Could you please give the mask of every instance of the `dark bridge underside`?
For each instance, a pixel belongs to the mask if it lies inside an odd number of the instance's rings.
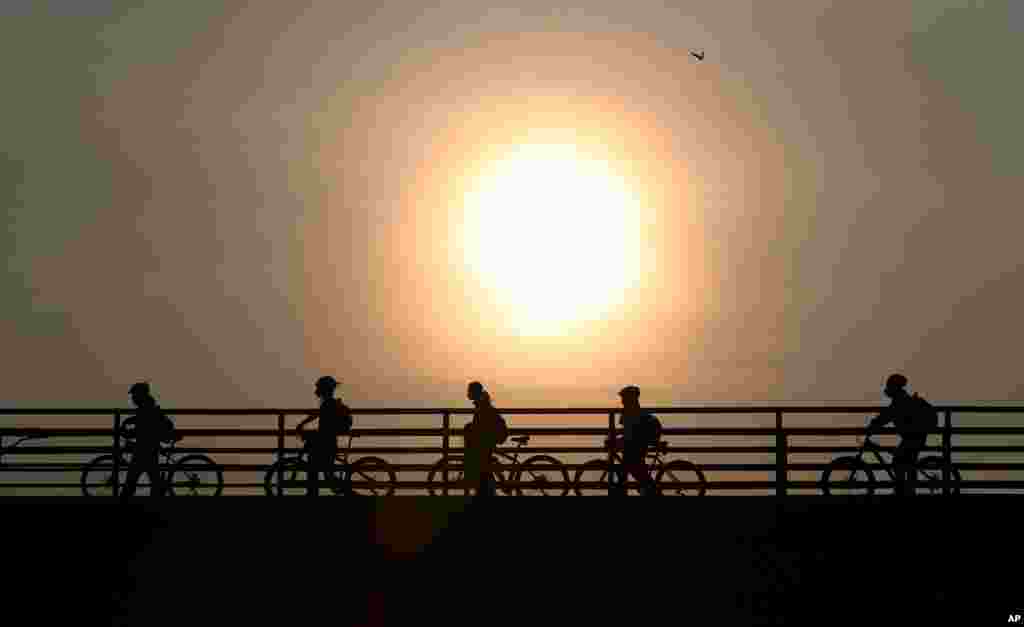
[[[563,612],[602,617],[636,603],[633,622],[656,617],[688,624],[892,624],[903,617],[917,624],[1005,624],[1008,614],[1024,609],[1024,591],[1020,587],[1022,498],[968,495],[956,498],[879,499],[858,505],[820,498],[608,499],[499,499],[479,507],[458,499],[415,497],[353,500],[337,498],[169,500],[156,506],[61,499],[8,499],[3,502],[5,551],[10,557],[6,609],[22,606],[46,624],[51,613],[69,611],[100,616],[123,615],[122,624],[262,624],[313,620],[313,612],[333,616],[325,623],[424,625],[437,621],[488,622],[497,617],[527,624],[551,624]]]

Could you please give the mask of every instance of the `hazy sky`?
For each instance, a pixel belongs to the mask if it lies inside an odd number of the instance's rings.
[[[3,406],[127,405],[127,385],[147,377],[165,406],[311,406],[313,380],[324,371],[336,374],[351,405],[464,404],[464,382],[479,377],[505,402],[572,401],[611,404],[620,385],[639,383],[651,401],[880,400],[880,385],[890,370],[908,373],[913,388],[938,401],[1019,400],[1022,395],[1021,202],[1024,89],[1016,78],[1024,51],[1024,4],[1017,2],[592,2],[573,6],[521,1],[515,8],[483,2],[277,3],[62,2],[33,0],[0,4],[0,198],[6,271],[0,274]],[[484,173],[514,148],[539,144],[574,145],[614,171],[631,199],[614,214],[618,230],[601,232],[594,204],[567,190],[564,211],[544,207],[544,191],[519,179],[527,200],[483,208],[464,201]],[[525,321],[537,310],[530,292],[508,288],[509,269],[552,276],[552,295],[569,297],[579,285],[609,285],[579,317],[543,335]],[[484,253],[507,275],[480,273]],[[613,288],[608,269],[624,268],[621,289]],[[688,56],[690,47],[706,50],[701,64]]]

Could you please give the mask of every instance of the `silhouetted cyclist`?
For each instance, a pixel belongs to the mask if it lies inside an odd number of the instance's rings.
[[[489,395],[480,382],[474,381],[468,385],[467,396],[475,405],[474,417],[465,427],[464,441],[465,445],[464,466],[464,478],[468,485],[475,489],[477,497],[494,496],[496,491],[490,467],[492,456],[497,445],[504,442],[507,437],[507,427],[504,420],[493,406]]]
[[[630,474],[641,483],[641,493],[646,496],[653,496],[657,495],[653,480],[649,475],[645,462],[645,458],[648,446],[656,444],[660,436],[660,423],[653,415],[643,410],[639,404],[640,389],[636,386],[626,386],[619,393],[623,407],[623,411],[620,417],[620,423],[623,427],[623,436],[617,438],[611,444],[617,449],[622,447],[624,469],[622,485],[617,488],[621,496],[627,493],[625,484]]]
[[[898,483],[897,493],[904,495],[912,493],[917,459],[927,440],[927,430],[936,426],[936,415],[933,408],[922,398],[915,393],[912,397],[905,389],[908,382],[907,378],[900,374],[893,374],[886,380],[884,394],[892,400],[891,405],[869,422],[868,433],[878,432],[887,424],[892,422],[896,432],[902,437],[893,457],[893,464]]]
[[[182,439],[175,432],[174,423],[163,413],[151,393],[148,382],[141,382],[131,385],[129,395],[139,411],[121,425],[121,434],[130,441],[127,447],[133,454],[128,468],[125,486],[122,493],[122,497],[132,497],[135,493],[139,477],[144,473],[149,476],[151,485],[150,496],[157,497],[162,496],[165,490],[159,470],[159,455],[161,443]]]
[[[307,475],[307,496],[317,496],[319,492],[319,474],[323,473],[326,480],[330,482],[334,474],[334,466],[338,451],[337,438],[351,429],[353,421],[350,409],[333,395],[339,383],[331,376],[322,376],[315,382],[315,394],[321,400],[319,412],[308,416],[297,426],[298,436],[304,440],[308,460]],[[305,425],[318,418],[318,431],[312,434],[302,433]],[[345,486],[346,492],[351,493],[350,487]]]

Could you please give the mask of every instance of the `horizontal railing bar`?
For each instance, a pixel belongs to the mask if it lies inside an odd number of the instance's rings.
[[[886,406],[876,405],[843,406],[741,406],[719,407],[696,406],[692,407],[670,406],[661,407],[655,406],[645,407],[647,411],[666,414],[775,414],[779,412],[795,414],[881,412]],[[165,408],[163,412],[175,415],[227,415],[304,416],[319,411],[315,408]],[[116,413],[131,415],[139,411],[134,408],[0,408],[0,415],[112,415]],[[462,406],[458,407],[418,408],[349,408],[354,415],[427,415],[448,413],[454,415],[472,415],[473,408]],[[556,414],[561,415],[622,413],[622,406],[607,407],[547,408],[540,407],[524,408],[497,407],[498,411],[509,414]],[[1024,413],[1024,406],[933,405],[937,410],[958,413]]]
[[[709,481],[703,484],[691,482],[673,482],[673,486],[684,486],[697,487],[702,484],[708,489],[723,490],[752,489],[774,489],[778,484],[774,481]],[[372,486],[399,489],[442,489],[445,485],[440,482],[412,481],[399,481],[383,483],[360,481],[352,481],[353,488],[368,488]],[[998,489],[1003,488],[1024,489],[1024,480],[963,480],[958,483],[961,489],[980,488]],[[0,488],[58,488],[81,489],[81,483],[20,482],[22,483],[0,483]],[[577,483],[560,481],[551,481],[546,483],[546,487],[607,490],[607,483],[599,481],[586,481]],[[822,484],[818,481],[787,481],[786,488],[819,490]],[[225,482],[224,489],[241,487],[256,488],[264,487],[264,483],[233,483]],[[500,484],[507,487],[537,488],[535,483],[523,481],[518,482],[506,481]],[[894,488],[896,484],[891,481],[875,481],[875,489]],[[451,489],[457,489],[461,487],[458,482],[450,481],[447,486]],[[627,482],[627,487],[640,487],[636,482]],[[843,481],[832,481],[829,485],[843,485]],[[301,481],[295,483],[296,487],[306,485]],[[321,483],[321,490],[330,488]],[[89,487],[103,485],[90,483]],[[140,487],[144,487],[148,484],[140,483]]]
[[[1024,463],[1004,463],[996,462],[986,463],[982,462],[974,463],[959,463],[954,461],[953,466],[960,470],[1024,470]],[[786,469],[791,471],[812,470],[823,470],[831,465],[828,463],[792,463],[786,465]],[[877,472],[883,472],[883,467],[875,463],[865,464],[867,469]],[[702,469],[708,468],[712,465],[706,464],[699,464]]]
[[[4,451],[3,455],[36,455],[81,454],[85,453],[106,454],[112,453],[112,447],[63,447],[35,446],[24,448],[20,447]],[[666,454],[681,453],[774,453],[777,449],[771,446],[699,446],[697,447],[669,447]],[[540,447],[506,448],[501,447],[496,450],[501,453],[518,453],[521,459],[527,455],[553,453],[580,454],[606,454],[606,449],[602,447]],[[181,455],[197,453],[204,454],[275,454],[279,450],[275,447],[242,448],[226,447],[197,447],[193,448],[175,447],[174,452]],[[353,455],[376,454],[443,454],[444,447],[353,447],[348,451]],[[294,455],[303,449],[297,448],[285,448],[286,455]],[[450,447],[448,452],[461,454],[465,449],[461,447]],[[824,451],[845,450],[840,448],[816,447]],[[938,451],[938,446],[922,449],[926,451],[932,448]],[[848,450],[860,450],[855,447]]]
[[[72,471],[79,472],[85,469],[83,464],[39,463],[37,464],[11,464],[0,467],[0,472],[65,472]],[[776,471],[778,467],[774,464],[729,464],[729,463],[696,464],[702,471],[722,471],[755,472]],[[974,463],[953,463],[954,467],[961,471],[988,470],[1024,470],[1024,463],[984,462]],[[389,463],[388,468],[396,473],[407,472],[428,472],[437,468],[436,462],[421,464],[403,464]],[[251,471],[266,472],[272,464],[218,464],[218,468],[224,472]],[[786,471],[820,471],[830,467],[828,462],[820,463],[793,463],[785,465]],[[586,463],[563,463],[557,468],[563,468],[567,471],[572,472],[584,467]],[[866,468],[874,472],[881,473],[884,467],[877,464],[867,464]],[[448,469],[457,468],[461,468],[461,464],[451,464]],[[652,472],[657,472],[658,466],[648,465]],[[504,466],[501,471],[506,473],[511,470]],[[558,469],[547,467],[548,473]],[[164,471],[174,466],[163,466]]]
[[[3,450],[3,456],[20,456],[90,454],[97,455],[112,454],[113,448],[109,446],[37,446],[19,447]],[[666,455],[683,453],[712,454],[739,454],[774,453],[778,449],[773,446],[711,446],[668,447]],[[197,454],[245,454],[250,455],[263,454],[272,455],[278,452],[277,447],[174,447],[176,455]],[[567,454],[606,454],[606,449],[602,447],[525,447],[521,448],[498,448],[501,453],[518,453],[522,461],[527,457],[536,454],[562,453]],[[353,447],[348,451],[355,456],[387,454],[391,455],[440,454],[444,452],[443,447]],[[789,453],[855,453],[861,449],[856,446],[788,446]],[[1024,452],[1024,446],[954,446],[950,448],[953,453],[966,452]],[[921,449],[921,453],[937,453],[942,451],[942,446],[928,446]],[[302,448],[287,448],[283,450],[288,457],[298,454]],[[882,446],[878,449],[890,453],[896,450],[896,446]],[[461,454],[465,449],[452,447],[448,451],[453,454]]]
[[[962,471],[965,470],[1024,470],[1024,463],[989,462],[991,463],[979,462],[969,462],[962,463],[954,461],[953,466]]]
[[[38,463],[8,464],[0,467],[0,472],[50,472],[83,471],[86,464]],[[702,470],[774,470],[778,467],[774,464],[697,464]],[[438,468],[438,462],[401,464],[388,462],[388,468],[396,472],[409,472],[416,471],[427,472]],[[247,470],[264,471],[272,467],[271,463],[255,463],[251,464],[216,464],[223,471],[243,471]],[[794,464],[786,467],[795,470],[814,468],[824,469],[829,464]],[[571,472],[584,467],[585,463],[563,463],[558,466]],[[461,463],[457,462],[449,464],[449,468],[461,468]],[[997,469],[1001,466],[988,466],[980,463],[976,466]],[[509,466],[503,464],[502,471],[507,473],[511,470]],[[176,467],[173,465],[166,465],[161,468],[166,470]],[[656,471],[657,466],[650,465],[652,471]],[[556,468],[547,466],[549,473]],[[127,463],[123,468],[127,472]]]
[[[954,453],[960,452],[965,453],[971,452],[972,453],[983,452],[987,453],[1006,452],[1024,452],[1024,446],[1003,446],[952,446],[950,450]]]
[[[703,485],[710,489],[775,488],[778,484],[775,480],[723,481],[709,481],[702,483],[694,481],[671,482],[672,486]],[[441,481],[409,480],[399,480],[392,482],[355,481],[351,482],[354,487],[366,487],[372,485],[400,488],[443,488],[445,484]],[[957,483],[962,487],[974,486],[979,487],[1024,487],[1024,480],[963,480]],[[608,485],[606,481],[582,481],[578,483],[552,480],[545,483],[545,485],[555,487],[583,487],[591,485],[607,489]],[[786,482],[787,488],[820,488],[822,482],[814,480],[791,480]],[[505,480],[498,485],[507,487],[537,487],[536,482]],[[875,480],[875,488],[895,487],[895,482]],[[459,483],[451,478],[448,483],[448,487],[457,487]],[[844,485],[842,481],[830,481],[828,485]],[[636,481],[629,481],[627,487],[640,486]],[[297,480],[294,485],[305,485],[304,480]]]
[[[113,449],[111,445],[103,446],[41,446],[37,445],[30,447],[19,447],[8,449],[4,449],[1,454],[5,458],[9,456],[36,455],[56,455],[89,454],[99,455],[106,454],[111,454]]]
[[[710,435],[727,436],[741,436],[760,435],[766,438],[778,436],[778,429],[771,427],[663,427],[662,436]],[[113,437],[113,430],[106,428],[83,428],[79,429],[26,427],[0,428],[0,436],[37,435],[51,437]],[[184,437],[223,436],[246,437],[275,437],[280,434],[276,428],[177,428],[177,432]],[[355,437],[442,437],[442,427],[419,428],[354,428]],[[551,428],[509,428],[510,435],[564,436],[581,435],[608,436],[607,428],[593,427]],[[785,436],[818,436],[863,435],[867,432],[865,427],[840,427],[818,428],[786,427],[782,431]],[[951,429],[952,435],[1024,435],[1024,427],[955,427]],[[460,428],[454,428],[449,431],[452,436],[461,437],[465,431]],[[298,432],[294,429],[286,429],[285,437],[295,437]],[[938,435],[943,433],[940,428],[928,433]],[[880,435],[897,435],[893,432],[885,432]],[[622,429],[616,429],[615,434],[622,434]]]

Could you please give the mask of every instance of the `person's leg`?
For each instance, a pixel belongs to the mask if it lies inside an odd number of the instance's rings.
[[[478,487],[480,478],[475,463],[475,456],[472,450],[467,449],[464,454],[463,460],[462,477],[465,488],[466,495],[475,495]]]
[[[908,477],[910,473],[908,471],[908,452],[905,444],[901,442],[894,453],[893,458],[893,468],[897,483],[895,493],[905,497],[908,493]]]
[[[141,465],[138,460],[133,457],[128,467],[125,485],[122,489],[121,497],[128,498],[133,497],[136,491],[137,483],[141,473]]]
[[[648,446],[646,444],[641,447],[639,454],[638,469],[642,476],[645,487],[645,495],[650,496],[656,496],[658,493],[656,487],[655,478],[651,468],[650,469],[646,463]]]
[[[916,494],[917,476],[917,464],[921,449],[924,445],[924,441],[914,441],[908,443],[906,454],[906,473],[905,477],[907,488],[907,494],[912,495]]]
[[[327,452],[325,461],[326,469],[332,481],[336,481],[341,492],[346,496],[353,496],[351,466],[344,466],[337,462],[338,451],[335,447]]]
[[[486,456],[481,456],[480,464],[479,479],[477,491],[477,495],[483,497],[496,496],[496,488],[491,467],[492,461],[488,453]]]
[[[625,448],[624,455],[624,479],[628,482],[630,475],[639,482],[641,494],[648,495],[650,491],[650,479],[643,462],[644,454],[644,448],[641,446],[632,445]]]
[[[306,496],[319,496],[319,482],[320,466],[317,451],[313,449],[309,451],[307,458],[307,476],[306,478],[307,486]]]
[[[318,483],[318,491],[319,493],[320,479],[322,476],[323,486],[333,493],[338,487],[335,482],[336,478],[334,465],[335,457],[332,451],[328,448],[323,448],[318,453],[316,463]]]
[[[166,488],[162,480],[159,464],[159,457],[154,455],[151,459],[147,460],[147,465],[145,471],[150,480],[151,490],[150,497],[160,497],[164,495]]]

